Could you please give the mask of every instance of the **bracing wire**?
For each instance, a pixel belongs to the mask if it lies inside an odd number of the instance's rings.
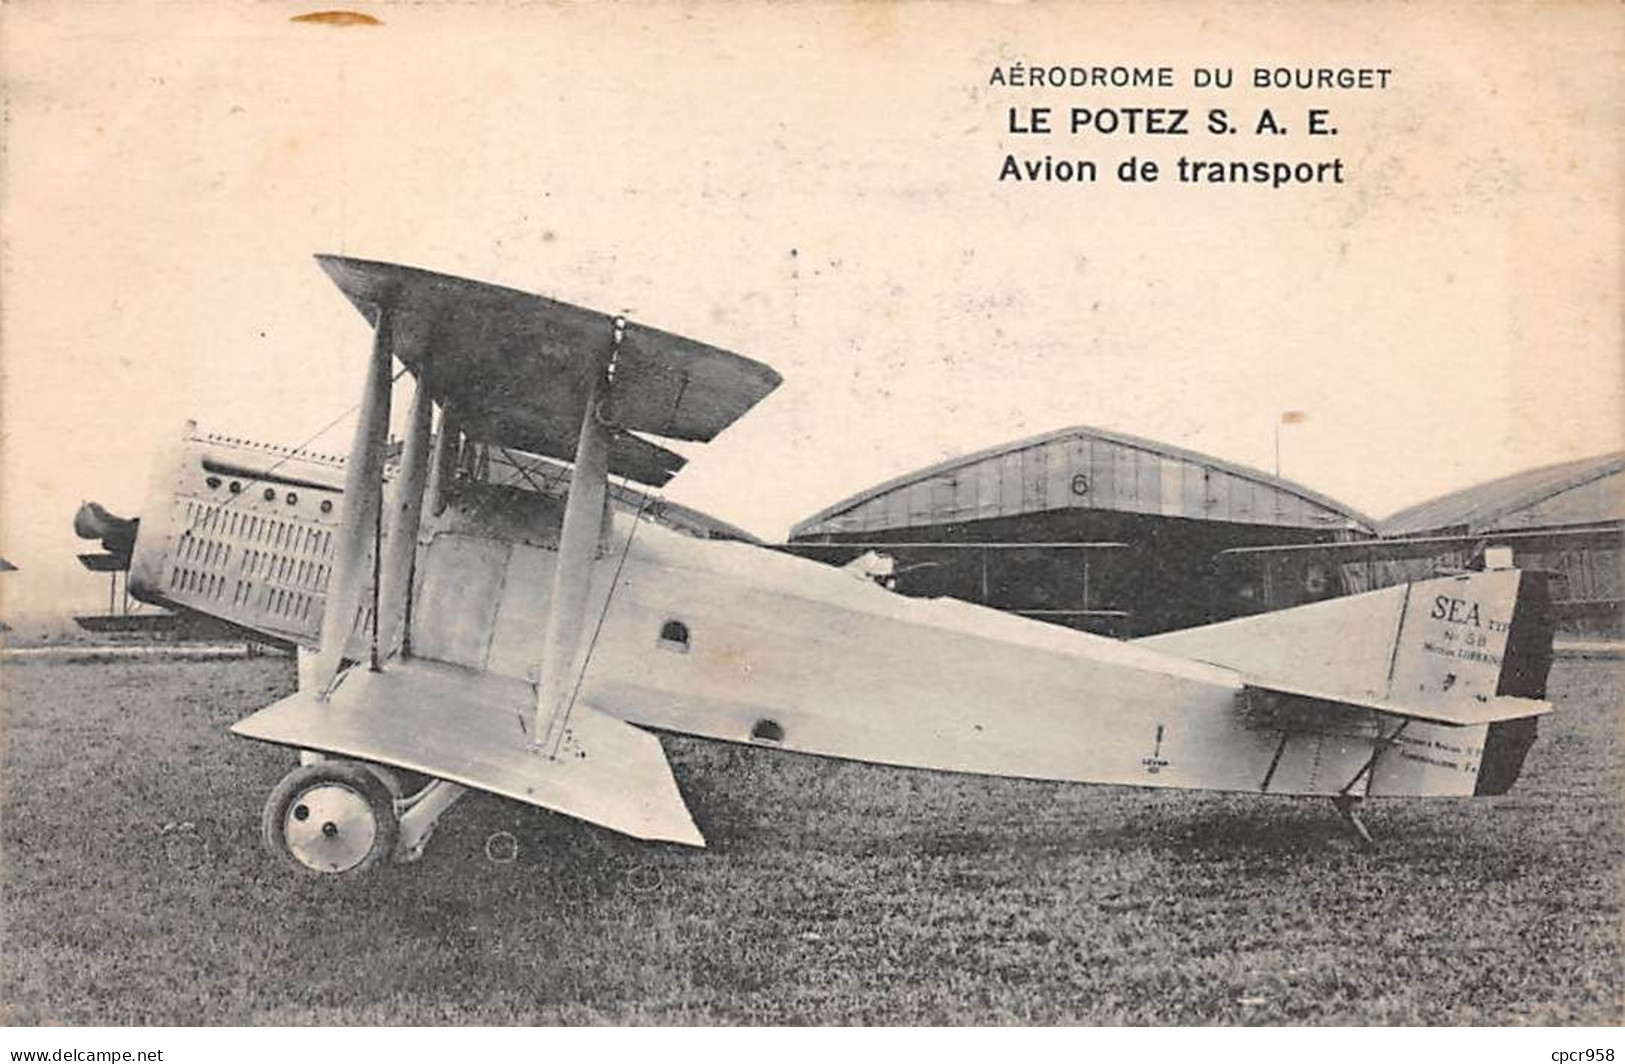
[[[508,461],[511,467],[518,471],[525,481],[540,495],[545,496],[549,494],[531,476],[529,471],[506,446],[497,445],[499,451]],[[557,483],[549,479],[549,485],[553,486]]]
[[[288,453],[281,456],[257,476],[244,482],[244,489],[261,483],[279,468],[293,458],[299,457],[301,452],[359,409],[361,404],[358,400],[320,428]],[[223,510],[231,507],[238,500],[247,497],[246,490],[225,500],[219,508]],[[408,371],[404,366],[391,379],[391,386],[396,382]]]
[[[558,748],[567,732],[571,716],[609,609],[620,582],[620,577],[635,538],[651,494],[647,487],[641,487],[639,504],[626,540],[621,550],[609,588],[589,641],[564,710],[553,749],[549,752],[550,756],[556,756]]]

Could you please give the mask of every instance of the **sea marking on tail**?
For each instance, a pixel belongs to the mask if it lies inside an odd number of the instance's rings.
[[[1255,690],[1320,702],[1346,704],[1394,716],[1467,726],[1549,712],[1548,702],[1497,694],[1521,574],[1513,569],[1440,578],[1142,639],[1143,645],[1237,670]]]

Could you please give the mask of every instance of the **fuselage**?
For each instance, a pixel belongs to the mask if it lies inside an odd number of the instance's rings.
[[[907,599],[847,572],[751,545],[695,538],[623,512],[609,524],[594,571],[580,700],[635,724],[703,737],[897,765],[1068,781],[1257,790],[1266,782],[1274,793],[1337,793],[1365,767],[1380,729],[1373,716],[1347,715],[1307,728],[1285,765],[1281,730],[1251,724],[1237,704],[1243,685],[1234,671],[1141,646],[1038,623],[958,601]],[[546,624],[561,504],[555,499],[510,493],[501,508],[466,497],[424,521],[412,607],[412,655],[519,678],[533,678]]]
[[[728,529],[670,515],[623,490],[601,539],[579,647],[587,656],[578,700],[633,724],[721,740],[905,766],[1058,780],[1305,794],[1472,794],[1486,730],[1414,723],[1395,739],[1395,721],[1353,708],[1266,719],[1248,709],[1236,663],[1174,641],[1168,648],[1110,640],[952,600],[906,598],[844,570],[725,537]],[[344,496],[310,476],[290,485],[217,471],[236,452],[217,441],[191,439],[156,474],[136,547],[130,587],[141,595],[315,647]],[[479,672],[534,682],[541,659],[565,499],[554,484],[515,474],[505,484],[458,474],[428,502],[418,538],[410,610],[410,655]],[[353,660],[370,657],[368,615],[361,610],[348,643]],[[1379,618],[1362,627],[1380,637],[1393,626]]]

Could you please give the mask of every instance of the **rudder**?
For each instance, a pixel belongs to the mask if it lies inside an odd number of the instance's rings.
[[[1523,572],[1516,600],[1497,688],[1498,695],[1540,700],[1546,697],[1549,672],[1554,659],[1553,642],[1556,619],[1546,572]],[[1505,795],[1518,778],[1528,752],[1537,737],[1538,721],[1534,716],[1491,724],[1485,740],[1482,764],[1474,793],[1479,796]]]

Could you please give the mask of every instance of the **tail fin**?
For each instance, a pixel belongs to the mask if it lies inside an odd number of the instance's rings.
[[[1474,793],[1503,794],[1516,778],[1535,735],[1534,717],[1551,709],[1543,700],[1551,656],[1553,618],[1544,574],[1499,569],[1438,578],[1153,637],[1140,643],[1237,670],[1253,688],[1334,706],[1349,706],[1461,728],[1486,728]]]

